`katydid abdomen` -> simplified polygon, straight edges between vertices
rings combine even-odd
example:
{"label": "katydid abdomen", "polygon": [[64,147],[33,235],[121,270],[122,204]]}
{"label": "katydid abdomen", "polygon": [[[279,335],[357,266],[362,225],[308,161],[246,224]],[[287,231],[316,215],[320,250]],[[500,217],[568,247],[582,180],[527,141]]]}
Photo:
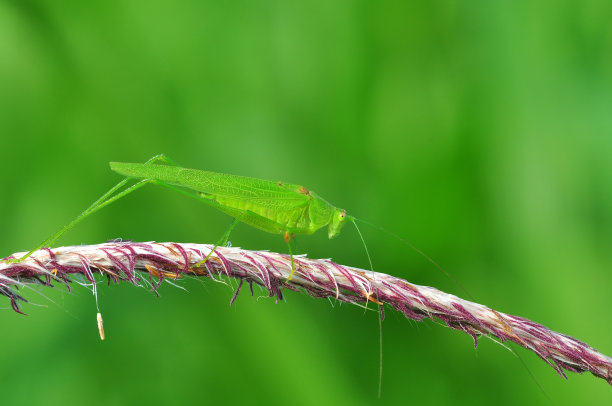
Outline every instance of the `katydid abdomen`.
{"label": "katydid abdomen", "polygon": [[[233,175],[162,165],[127,163],[112,163],[111,169],[125,176],[146,179],[194,190],[203,198],[208,201],[215,207],[247,224],[264,231],[272,233],[310,234],[333,222],[334,213],[344,213],[302,186]],[[330,238],[339,233],[339,226],[334,233],[330,233]]]}

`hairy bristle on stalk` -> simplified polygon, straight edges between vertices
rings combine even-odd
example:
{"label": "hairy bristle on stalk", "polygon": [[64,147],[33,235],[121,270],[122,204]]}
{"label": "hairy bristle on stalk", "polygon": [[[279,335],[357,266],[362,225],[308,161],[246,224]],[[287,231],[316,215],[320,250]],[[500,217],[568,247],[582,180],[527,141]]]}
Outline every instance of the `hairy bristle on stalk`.
{"label": "hairy bristle on stalk", "polygon": [[[326,259],[309,259],[303,256],[294,256],[295,272],[291,280],[287,280],[291,270],[290,255],[268,252],[243,250],[235,247],[217,247],[206,263],[196,267],[210,252],[213,246],[204,244],[113,241],[98,245],[62,247],[37,251],[21,262],[0,262],[0,294],[8,298],[14,310],[21,313],[19,302],[26,302],[25,298],[17,293],[17,288],[33,284],[51,286],[51,281],[60,281],[70,288],[74,276],[78,275],[95,284],[94,274],[102,274],[115,283],[124,281],[136,285],[149,287],[156,293],[164,280],[170,283],[184,275],[201,276],[218,280],[223,276],[238,279],[240,283],[231,303],[235,300],[244,281],[248,282],[252,293],[252,285],[256,284],[266,289],[271,297],[282,301],[284,288],[296,291],[303,291],[314,297],[331,298],[363,306],[371,298],[363,292],[377,292],[376,300],[403,313],[407,318],[419,321],[424,319],[441,320],[450,328],[460,330],[472,336],[476,346],[481,335],[493,336],[503,342],[509,340],[535,353],[557,371],[560,376],[565,377],[565,371],[578,372],[588,371],[612,384],[612,358],[606,356],[582,342],[524,318],[503,313],[430,287],[416,285],[390,275],[340,265]],[[5,259],[20,258],[23,254],[17,253]]]}

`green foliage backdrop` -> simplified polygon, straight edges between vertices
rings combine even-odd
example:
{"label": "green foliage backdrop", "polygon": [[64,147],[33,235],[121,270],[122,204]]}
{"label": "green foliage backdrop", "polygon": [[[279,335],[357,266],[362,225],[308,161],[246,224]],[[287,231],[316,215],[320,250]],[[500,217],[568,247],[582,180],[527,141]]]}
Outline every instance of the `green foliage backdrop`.
{"label": "green foliage backdrop", "polygon": [[[479,301],[498,310],[524,316],[585,341],[605,353],[612,354],[609,306],[612,283],[612,32],[610,3],[592,1],[308,1],[53,1],[17,0],[0,2],[0,199],[2,255],[31,248],[81,211],[120,179],[108,169],[108,161],[141,161],[163,152],[185,166],[303,184],[355,215],[404,236],[445,266]],[[13,314],[7,301],[0,302],[0,386],[3,404],[90,405],[228,403],[249,404],[371,404],[377,401],[378,331],[376,314],[289,292],[284,303],[242,294],[230,309],[231,289],[209,282],[188,281],[188,293],[166,285],[159,297],[128,285],[101,288],[100,299],[108,340],[97,339],[94,298],[83,288],[42,290],[51,300],[29,293],[28,317]],[[384,375],[382,404],[547,404],[546,399],[520,362],[508,351],[485,338],[475,351],[470,337],[428,322],[415,324],[388,310],[384,328]],[[231,222],[227,216],[168,191],[148,187],[85,221],[58,242],[62,245],[99,243],[112,238],[214,243]],[[418,255],[378,231],[364,227],[376,270],[462,295],[459,288]],[[610,401],[610,387],[603,380],[571,374],[567,382],[529,352],[517,349],[541,385],[557,404],[604,404]],[[298,252],[367,268],[367,260],[354,230],[347,228],[338,239],[329,241],[324,233],[298,239]],[[282,238],[240,226],[232,236],[232,244],[250,249],[286,250]]]}

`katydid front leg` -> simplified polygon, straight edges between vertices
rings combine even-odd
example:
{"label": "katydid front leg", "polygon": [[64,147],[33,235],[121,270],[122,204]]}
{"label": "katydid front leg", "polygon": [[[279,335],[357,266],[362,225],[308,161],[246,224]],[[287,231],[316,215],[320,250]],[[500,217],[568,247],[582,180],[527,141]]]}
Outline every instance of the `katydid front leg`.
{"label": "katydid front leg", "polygon": [[240,221],[244,214],[244,212],[240,216],[236,218],[231,225],[226,231],[218,242],[214,245],[212,249],[205,258],[201,261],[195,264],[194,267],[199,267],[206,263],[212,254],[216,249],[216,248],[220,246],[224,246],[227,242],[231,233],[236,226]]}

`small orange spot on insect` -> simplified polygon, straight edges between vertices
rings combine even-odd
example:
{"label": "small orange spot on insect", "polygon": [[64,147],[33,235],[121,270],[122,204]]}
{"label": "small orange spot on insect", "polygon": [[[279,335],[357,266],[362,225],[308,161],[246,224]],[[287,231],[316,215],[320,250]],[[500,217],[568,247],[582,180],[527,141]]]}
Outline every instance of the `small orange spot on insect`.
{"label": "small orange spot on insect", "polygon": [[58,272],[58,270],[56,269],[54,269],[50,272],[53,273],[54,276],[57,276]]}
{"label": "small orange spot on insect", "polygon": [[99,332],[100,338],[101,340],[105,340],[105,333],[103,325],[103,320],[100,312],[98,312],[97,315],[97,324]]}
{"label": "small orange spot on insect", "polygon": [[300,188],[298,190],[299,193],[306,195],[310,195],[310,191],[304,187],[302,186],[300,186]]}

